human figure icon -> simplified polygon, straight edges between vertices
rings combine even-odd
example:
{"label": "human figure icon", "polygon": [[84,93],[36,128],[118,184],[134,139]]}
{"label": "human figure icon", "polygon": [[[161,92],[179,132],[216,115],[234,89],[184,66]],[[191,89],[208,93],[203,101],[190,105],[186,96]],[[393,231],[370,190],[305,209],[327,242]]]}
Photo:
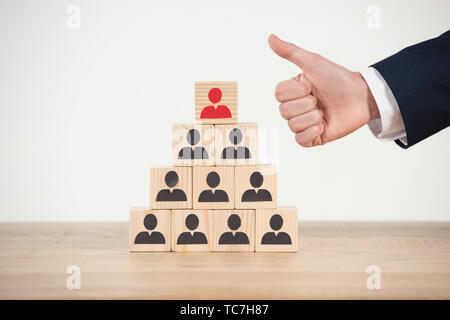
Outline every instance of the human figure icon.
{"label": "human figure icon", "polygon": [[209,159],[209,156],[207,151],[204,147],[200,146],[193,147],[200,142],[200,135],[199,131],[195,129],[190,129],[192,130],[189,130],[186,137],[187,141],[191,146],[192,147],[184,147],[180,150],[178,155],[178,159]]}
{"label": "human figure icon", "polygon": [[218,88],[211,88],[208,94],[208,98],[212,105],[205,106],[202,110],[200,115],[200,119],[212,119],[233,118],[230,109],[225,105],[219,104],[222,98],[222,91]]}
{"label": "human figure icon", "polygon": [[151,213],[146,215],[143,222],[145,228],[149,231],[143,231],[138,234],[135,239],[135,244],[164,244],[166,243],[163,234],[157,231],[153,231],[156,227],[158,222],[156,216]]}
{"label": "human figure icon", "polygon": [[292,244],[291,237],[285,232],[276,232],[276,231],[280,230],[283,224],[283,220],[280,214],[275,214],[271,217],[270,221],[270,225],[271,229],[275,231],[275,232],[266,232],[262,238],[261,244],[264,245],[290,245]]}
{"label": "human figure icon", "polygon": [[207,180],[207,185],[212,189],[210,190],[203,190],[200,194],[198,200],[198,202],[229,202],[229,198],[227,194],[224,190],[219,189],[213,190],[219,185],[220,181],[220,177],[217,172],[213,171],[212,171],[207,175],[206,182]]}
{"label": "human figure icon", "polygon": [[179,235],[177,239],[177,243],[178,245],[189,244],[207,244],[207,239],[204,233],[196,231],[193,231],[198,228],[199,222],[199,221],[198,217],[194,214],[190,214],[186,217],[185,222],[186,227],[191,231],[184,232]]}
{"label": "human figure icon", "polygon": [[237,146],[242,140],[243,139],[243,135],[240,129],[239,128],[235,128],[230,131],[229,136],[229,138],[230,142],[235,146],[229,146],[223,149],[221,156],[222,159],[250,159],[251,155],[250,151],[247,147],[243,146]]}
{"label": "human figure icon", "polygon": [[239,232],[235,231],[241,226],[241,220],[240,218],[237,214],[233,214],[229,216],[227,223],[230,230],[233,230],[230,232],[226,232],[221,235],[219,239],[219,245],[232,245],[237,244],[235,245],[243,244],[241,245],[249,244],[249,239],[247,235],[243,232]]}
{"label": "human figure icon", "polygon": [[[268,190],[264,189],[259,189],[262,185],[264,180],[263,176],[260,172],[256,171],[251,174],[250,178],[250,182],[251,186],[256,189],[249,189],[244,192],[242,196],[242,202],[251,202],[268,201],[272,201],[272,197],[270,192]],[[254,190],[257,189],[259,190]]]}
{"label": "human figure icon", "polygon": [[175,171],[169,171],[165,176],[165,182],[169,189],[163,189],[158,192],[156,199],[156,201],[187,201],[187,198],[185,193],[183,190],[175,188],[171,190],[171,188],[175,187],[177,184],[179,180],[178,175]]}

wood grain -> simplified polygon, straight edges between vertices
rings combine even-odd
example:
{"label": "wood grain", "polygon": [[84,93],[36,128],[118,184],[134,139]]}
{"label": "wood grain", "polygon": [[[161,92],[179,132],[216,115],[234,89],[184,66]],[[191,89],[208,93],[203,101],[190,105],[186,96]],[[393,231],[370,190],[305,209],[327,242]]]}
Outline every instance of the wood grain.
{"label": "wood grain", "polygon": [[[235,172],[234,167],[195,167],[193,170],[193,209],[234,209],[235,203],[234,192],[235,194],[234,186]],[[228,195],[228,202],[199,202],[199,196],[203,190],[214,190],[215,193],[218,190],[223,190]],[[210,172],[215,172],[219,175],[220,179],[219,185],[213,189],[207,185],[207,177]]]}
{"label": "wood grain", "polygon": [[[259,165],[257,166],[241,166],[235,168],[235,208],[238,209],[277,208],[277,167],[273,165]],[[263,192],[263,190],[267,190],[270,194],[272,201],[243,201],[243,195],[248,190],[254,190],[259,193]],[[252,186],[250,179],[253,174],[259,172],[263,178],[262,185],[256,188]]]}
{"label": "wood grain", "polygon": [[[297,240],[298,236],[296,232],[298,228],[297,225],[298,221],[297,208],[295,207],[280,206],[275,209],[257,209],[256,212],[255,245],[255,251],[260,252],[294,252],[298,250]],[[278,235],[282,232],[287,234],[291,240],[291,244],[263,244],[262,240],[265,235],[269,233],[274,233]],[[270,223],[271,219],[274,215],[279,215],[282,219],[281,229],[277,230],[273,230]]]}
{"label": "wood grain", "polygon": [[[255,251],[255,210],[213,210],[213,247],[214,251]],[[221,244],[219,240],[223,234],[229,232],[243,232],[248,238],[248,244]],[[240,220],[240,225],[238,229],[234,230],[230,230],[228,223],[228,220],[231,215],[237,215]]]}
{"label": "wood grain", "polygon": [[[150,169],[150,208],[153,209],[186,209],[192,208],[192,167],[154,167]],[[156,201],[158,193],[162,190],[168,190],[172,191],[175,189],[179,189],[183,191],[186,196],[186,201]],[[173,187],[168,187],[165,181],[166,174],[171,171],[176,171],[178,178],[178,183]]]}
{"label": "wood grain", "polygon": [[[144,207],[132,207],[130,210],[129,237],[129,251],[170,251],[171,245],[170,239],[171,233],[171,225],[170,216],[171,218],[170,210],[154,210]],[[150,234],[155,231],[160,233],[164,236],[165,244],[136,244],[136,238],[140,233],[146,233]],[[150,214],[156,216],[156,226],[152,231],[145,228],[144,221],[145,217]]]}
{"label": "wood grain", "polygon": [[[172,228],[171,236],[172,240],[171,250],[178,252],[189,252],[208,251],[212,251],[213,247],[212,242],[212,210],[172,210],[171,214]],[[188,233],[193,234],[194,232],[203,234],[206,238],[205,244],[179,244],[178,239],[182,233]],[[188,229],[186,220],[189,215],[195,215],[198,219],[198,226],[193,230]]]}
{"label": "wood grain", "polygon": [[[410,223],[299,222],[299,251],[295,253],[250,253],[246,252],[226,253],[128,253],[128,223],[103,223],[0,223],[0,299],[7,299],[172,299],[302,299],[306,298],[343,299],[349,298],[364,299],[450,299],[450,223],[441,222],[433,223],[414,222]],[[78,265],[81,269],[81,290],[67,290],[66,285],[67,275],[66,270],[69,265]],[[376,264],[381,268],[381,290],[367,290],[366,283],[368,276],[367,267]]]}
{"label": "wood grain", "polygon": [[[203,124],[228,124],[237,123],[238,119],[238,95],[237,82],[227,81],[214,81],[210,82],[195,82],[195,116],[196,122]],[[226,105],[231,112],[231,118],[205,119],[199,118],[204,107],[211,105]],[[211,103],[208,97],[208,93],[213,88],[219,88],[222,92],[222,98],[220,102],[216,104]]]}

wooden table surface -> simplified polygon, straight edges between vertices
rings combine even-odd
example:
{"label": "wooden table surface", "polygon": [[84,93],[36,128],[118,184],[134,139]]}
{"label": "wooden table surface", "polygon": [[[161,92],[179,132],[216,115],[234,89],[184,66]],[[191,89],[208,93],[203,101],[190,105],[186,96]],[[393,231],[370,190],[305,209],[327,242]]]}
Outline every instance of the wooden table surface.
{"label": "wooden table surface", "polygon": [[[100,299],[108,298],[191,299],[248,299],[359,298],[365,299],[386,298],[450,298],[450,223],[322,223],[300,222],[299,253],[128,253],[128,223],[44,223],[0,224],[0,299],[66,298],[71,299],[89,298]],[[78,265],[81,270],[81,290],[70,290],[65,286],[68,275],[65,271],[69,265]],[[381,270],[381,290],[369,290],[365,284],[369,275],[365,272],[369,265],[378,265]]]}

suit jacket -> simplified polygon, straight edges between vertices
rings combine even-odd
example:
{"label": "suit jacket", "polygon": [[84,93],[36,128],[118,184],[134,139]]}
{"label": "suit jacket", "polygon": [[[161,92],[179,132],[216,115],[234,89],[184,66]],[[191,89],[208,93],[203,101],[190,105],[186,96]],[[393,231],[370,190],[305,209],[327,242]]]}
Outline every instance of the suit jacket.
{"label": "suit jacket", "polygon": [[406,149],[450,125],[450,30],[438,37],[410,46],[372,66],[382,75],[396,98],[404,122],[408,145],[404,145],[400,140],[396,140],[397,144]]}

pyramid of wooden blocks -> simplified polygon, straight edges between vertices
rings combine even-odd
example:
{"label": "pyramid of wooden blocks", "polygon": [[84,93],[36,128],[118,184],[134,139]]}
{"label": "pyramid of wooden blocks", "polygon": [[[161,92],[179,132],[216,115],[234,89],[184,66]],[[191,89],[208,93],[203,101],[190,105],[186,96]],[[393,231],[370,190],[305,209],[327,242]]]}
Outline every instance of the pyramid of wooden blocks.
{"label": "pyramid of wooden blocks", "polygon": [[277,168],[273,165],[266,165],[258,163],[258,132],[256,123],[238,123],[237,82],[197,82],[195,86],[195,123],[173,124],[172,129],[172,158],[173,166],[155,167],[150,168],[150,203],[148,208],[134,207],[130,209],[129,240],[129,251],[158,251],[195,252],[199,251],[294,252],[298,250],[297,209],[293,207],[277,206]]}

